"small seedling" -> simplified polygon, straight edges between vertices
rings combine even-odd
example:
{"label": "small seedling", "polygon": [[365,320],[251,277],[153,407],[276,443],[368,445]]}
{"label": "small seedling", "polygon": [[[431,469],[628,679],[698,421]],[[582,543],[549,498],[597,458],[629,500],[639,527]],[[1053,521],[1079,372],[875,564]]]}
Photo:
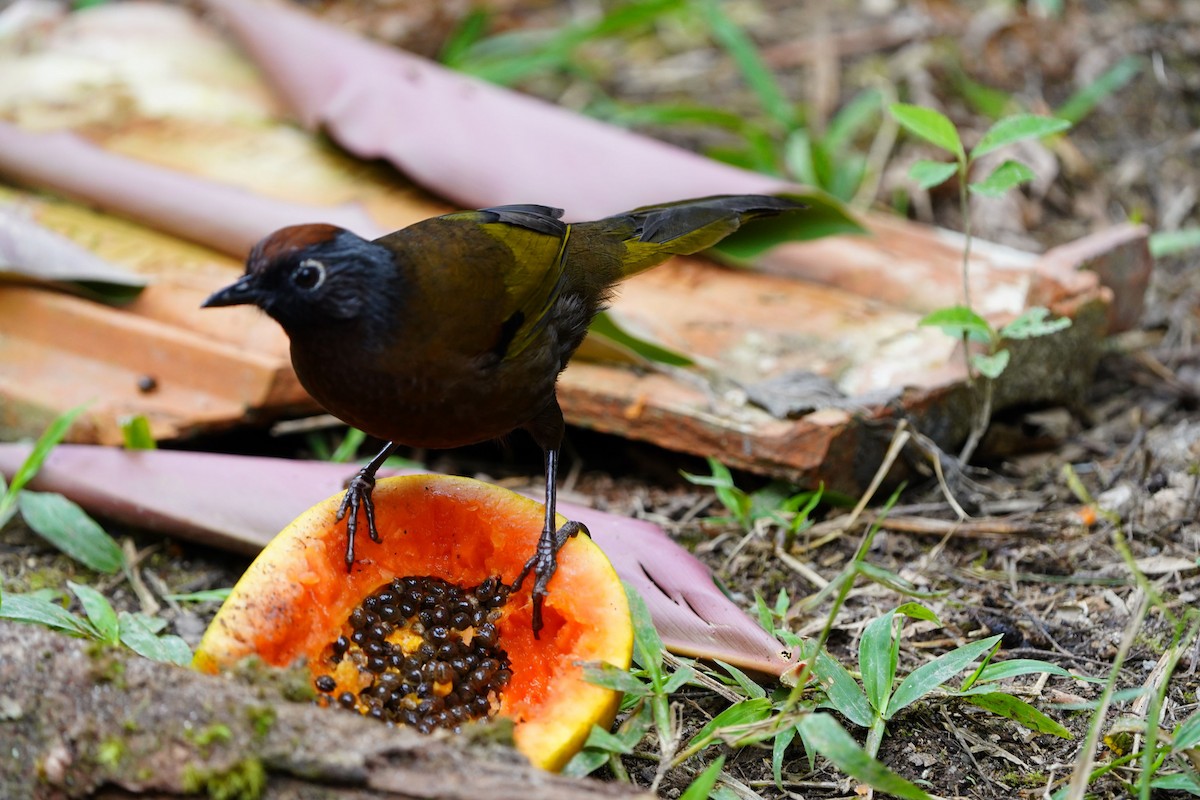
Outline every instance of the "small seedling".
{"label": "small seedling", "polygon": [[4,593],[0,598],[0,619],[32,624],[36,624],[74,636],[93,640],[108,645],[123,645],[143,656],[153,660],[184,665],[191,664],[192,653],[185,641],[177,636],[160,634],[166,624],[163,620],[142,614],[115,611],[105,596],[91,587],[69,581],[68,586],[79,601],[85,617],[74,615],[64,607],[62,593],[47,590],[28,594]]}
{"label": "small seedling", "polygon": [[57,493],[28,491],[25,487],[35,476],[53,449],[65,436],[73,423],[85,410],[81,405],[64,413],[53,422],[37,441],[7,487],[0,475],[0,527],[4,526],[19,510],[28,527],[58,549],[90,569],[107,574],[115,574],[126,566],[123,553],[119,545],[78,505]]}
{"label": "small seedling", "polygon": [[711,475],[705,476],[681,471],[682,476],[692,484],[713,488],[718,500],[727,512],[727,516],[713,517],[709,521],[718,524],[735,524],[747,533],[754,532],[761,520],[769,520],[780,526],[789,537],[811,525],[810,516],[822,498],[822,490],[792,492],[776,481],[753,493],[748,493],[736,486],[730,470],[717,459],[708,456],[707,460]]}
{"label": "small seedling", "polygon": [[[1068,120],[1031,114],[1018,114],[1002,118],[992,125],[969,153],[964,147],[958,132],[950,120],[935,110],[905,103],[890,105],[891,114],[904,129],[953,156],[954,162],[919,160],[911,166],[910,175],[922,189],[932,188],[957,176],[964,233],[962,264],[962,305],[935,310],[918,323],[938,327],[960,338],[964,346],[968,378],[973,385],[977,377],[982,377],[982,398],[969,435],[958,458],[968,461],[990,421],[994,382],[1009,365],[1011,353],[1004,345],[1005,339],[1044,336],[1070,326],[1069,318],[1048,320],[1049,310],[1033,306],[998,332],[973,309],[970,281],[971,217],[969,194],[997,197],[1034,178],[1033,170],[1018,160],[1005,160],[980,182],[968,182],[972,167],[979,158],[1018,142],[1058,134],[1072,126]],[[985,343],[986,352],[972,354],[969,348],[970,341]]]}

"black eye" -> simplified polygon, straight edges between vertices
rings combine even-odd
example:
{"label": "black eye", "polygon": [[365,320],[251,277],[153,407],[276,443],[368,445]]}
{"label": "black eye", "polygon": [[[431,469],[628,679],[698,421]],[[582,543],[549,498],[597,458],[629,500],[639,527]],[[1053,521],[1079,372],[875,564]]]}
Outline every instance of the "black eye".
{"label": "black eye", "polygon": [[307,259],[298,265],[291,275],[291,279],[294,285],[305,290],[312,290],[318,287],[325,281],[326,271],[324,264],[314,259]]}

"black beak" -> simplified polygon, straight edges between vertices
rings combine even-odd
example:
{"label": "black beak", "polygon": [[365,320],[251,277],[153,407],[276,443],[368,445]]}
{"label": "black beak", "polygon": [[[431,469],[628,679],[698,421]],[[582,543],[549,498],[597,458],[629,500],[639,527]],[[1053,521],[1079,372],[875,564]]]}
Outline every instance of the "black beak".
{"label": "black beak", "polygon": [[229,306],[244,304],[256,304],[260,297],[252,275],[244,275],[234,283],[214,293],[202,303],[202,308]]}

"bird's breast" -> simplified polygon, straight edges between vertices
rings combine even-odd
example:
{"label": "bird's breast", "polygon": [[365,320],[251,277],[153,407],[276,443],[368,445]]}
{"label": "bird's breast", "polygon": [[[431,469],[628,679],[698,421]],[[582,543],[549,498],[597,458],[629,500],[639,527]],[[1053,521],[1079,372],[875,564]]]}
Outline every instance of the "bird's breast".
{"label": "bird's breast", "polygon": [[331,354],[304,348],[293,339],[292,361],[299,380],[312,397],[331,414],[377,438],[417,447],[446,449],[503,437],[535,416],[553,395],[558,369],[549,353],[495,362],[426,348],[373,356],[363,351]]}

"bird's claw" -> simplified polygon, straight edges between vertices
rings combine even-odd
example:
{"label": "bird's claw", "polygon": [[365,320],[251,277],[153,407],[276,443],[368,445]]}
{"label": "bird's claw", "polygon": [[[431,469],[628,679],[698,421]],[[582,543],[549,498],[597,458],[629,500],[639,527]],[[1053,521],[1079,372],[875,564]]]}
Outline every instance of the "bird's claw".
{"label": "bird's claw", "polygon": [[544,529],[539,539],[535,554],[527,561],[512,585],[512,591],[517,591],[532,570],[535,577],[532,592],[532,628],[535,640],[539,638],[540,631],[544,626],[542,612],[544,601],[548,593],[548,584],[557,569],[557,553],[569,539],[580,533],[590,537],[590,532],[581,522],[569,521],[555,531]]}
{"label": "bird's claw", "polygon": [[376,525],[372,495],[375,485],[374,475],[367,475],[364,471],[359,473],[350,481],[336,516],[336,521],[340,522],[343,518],[347,517],[347,547],[345,559],[347,570],[352,569],[355,557],[354,546],[358,525],[358,517],[360,506],[366,518],[369,538],[378,544],[381,540]]}

